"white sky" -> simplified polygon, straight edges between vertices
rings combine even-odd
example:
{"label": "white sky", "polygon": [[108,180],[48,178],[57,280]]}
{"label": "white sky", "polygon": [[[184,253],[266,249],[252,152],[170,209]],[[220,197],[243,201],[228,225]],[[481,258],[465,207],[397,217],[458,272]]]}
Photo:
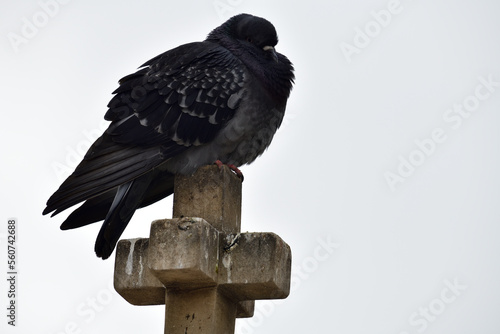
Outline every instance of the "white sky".
{"label": "white sky", "polygon": [[[257,303],[256,318],[236,323],[240,333],[328,333],[359,334],[470,333],[497,334],[500,330],[500,264],[500,219],[500,44],[498,40],[500,5],[494,0],[462,1],[273,1],[225,0],[211,1],[12,1],[0,0],[1,95],[3,119],[0,125],[2,151],[0,201],[0,266],[6,277],[6,227],[9,216],[19,219],[18,244],[19,275],[18,328],[6,325],[7,279],[0,279],[1,333],[163,333],[163,306],[138,307],[127,304],[110,286],[115,260],[102,261],[94,256],[93,247],[99,224],[67,232],[58,229],[68,212],[52,218],[40,216],[46,201],[67,174],[55,172],[54,165],[71,166],[98,131],[116,81],[159,53],[185,43],[200,40],[229,17],[242,11],[265,17],[275,25],[281,39],[277,49],[289,57],[296,67],[296,84],[288,104],[286,120],[268,151],[252,165],[241,168],[245,175],[242,229],[246,231],[271,231],[280,235],[292,248],[294,288],[289,298],[279,303]],[[137,212],[123,238],[147,237],[151,220],[171,217],[171,199]],[[328,256],[318,257],[317,249],[329,241],[337,245]],[[10,42],[14,35],[25,40],[19,44]],[[393,179],[392,189],[386,177]]]}

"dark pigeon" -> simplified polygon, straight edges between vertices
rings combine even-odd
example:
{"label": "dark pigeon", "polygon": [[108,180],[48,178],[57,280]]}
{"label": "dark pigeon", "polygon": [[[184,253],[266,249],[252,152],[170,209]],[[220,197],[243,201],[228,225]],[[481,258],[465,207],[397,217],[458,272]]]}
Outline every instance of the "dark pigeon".
{"label": "dark pigeon", "polygon": [[284,56],[274,50],[278,40],[274,26],[265,19],[246,14],[241,14],[231,18],[210,33],[205,41],[185,44],[159,55],[142,65],[138,71],[121,79],[104,118],[111,122],[108,128],[92,146],[76,169],[50,198],[43,213],[55,215],[76,204],[85,201],[81,206],[71,213],[61,226],[64,231],[104,220],[96,241],[95,250],[98,257],[108,259],[136,209],[147,206],[173,193],[174,174],[190,174],[201,166],[219,161],[236,167],[250,163],[265,151],[282,121],[294,78],[292,63]]}

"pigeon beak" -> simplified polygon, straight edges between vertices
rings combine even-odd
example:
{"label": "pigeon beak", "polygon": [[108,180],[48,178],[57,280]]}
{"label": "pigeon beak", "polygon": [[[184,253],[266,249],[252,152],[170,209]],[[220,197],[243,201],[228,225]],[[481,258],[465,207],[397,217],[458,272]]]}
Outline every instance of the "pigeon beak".
{"label": "pigeon beak", "polygon": [[275,62],[278,62],[278,57],[275,50],[273,46],[264,46],[263,49],[264,51],[269,52],[270,52]]}

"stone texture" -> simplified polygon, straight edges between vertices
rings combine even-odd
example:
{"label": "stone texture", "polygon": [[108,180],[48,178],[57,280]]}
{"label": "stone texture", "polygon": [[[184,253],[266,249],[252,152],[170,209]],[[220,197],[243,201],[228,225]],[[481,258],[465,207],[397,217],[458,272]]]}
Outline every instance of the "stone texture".
{"label": "stone texture", "polygon": [[236,317],[239,318],[246,318],[253,317],[254,313],[255,305],[255,301],[253,300],[248,300],[244,301],[240,301],[237,305],[237,312]]}
{"label": "stone texture", "polygon": [[[238,300],[275,299],[287,298],[290,290],[291,260],[291,251],[289,247],[280,237],[273,233],[240,233],[234,243],[235,234],[228,236],[221,252],[221,266],[219,266],[219,277],[218,282],[222,290]],[[235,244],[227,251],[227,241]]]}
{"label": "stone texture", "polygon": [[233,334],[235,326],[236,309],[234,302],[219,292],[216,287],[193,290],[168,290],[166,294],[165,329],[165,333],[175,333],[204,334],[208,333],[219,334]]}
{"label": "stone texture", "polygon": [[143,239],[121,240],[117,244],[115,265],[114,284],[115,289],[125,300],[134,305],[157,305],[164,304],[165,292],[165,287],[153,274],[148,267],[148,257],[146,256],[149,245],[149,240],[144,238]]}
{"label": "stone texture", "polygon": [[149,242],[151,251],[148,255],[148,265],[154,275],[168,288],[181,288],[188,287],[193,290],[199,287],[215,286],[217,279],[219,232],[202,218],[185,218],[179,219],[173,219],[157,220],[152,223]]}
{"label": "stone texture", "polygon": [[221,168],[215,165],[210,165],[199,168],[195,174],[191,176],[178,175],[175,180],[174,187],[174,199],[173,218],[188,217],[202,217],[219,231],[227,233],[236,233],[240,231],[241,221],[241,181],[226,165]]}

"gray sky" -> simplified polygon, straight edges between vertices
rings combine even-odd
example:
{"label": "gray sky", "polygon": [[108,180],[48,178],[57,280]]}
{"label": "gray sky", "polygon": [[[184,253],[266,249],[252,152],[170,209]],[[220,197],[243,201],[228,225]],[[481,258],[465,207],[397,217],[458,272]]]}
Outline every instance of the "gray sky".
{"label": "gray sky", "polygon": [[[46,201],[73,169],[89,145],[103,130],[103,114],[118,80],[154,56],[178,45],[200,40],[229,17],[242,11],[264,17],[274,24],[281,40],[276,48],[296,65],[296,84],[288,103],[286,119],[268,151],[251,166],[244,166],[243,231],[274,231],[291,246],[293,254],[292,293],[285,301],[257,303],[255,318],[237,321],[238,333],[328,333],[359,334],[470,333],[497,334],[500,329],[499,247],[500,189],[500,44],[498,40],[500,8],[496,0],[465,1],[272,1],[226,0],[211,1],[81,1],[77,0],[5,1],[0,1],[1,89],[4,119],[0,126],[2,136],[0,266],[7,277],[6,225],[9,218],[18,218],[18,328],[6,325],[7,281],[0,279],[1,333],[163,333],[163,306],[137,307],[126,303],[111,287],[114,259],[102,261],[94,256],[93,247],[99,224],[71,231],[59,231],[59,226],[70,211],[51,218],[40,216]],[[150,221],[171,216],[171,198],[137,212],[122,238],[148,237]]]}

